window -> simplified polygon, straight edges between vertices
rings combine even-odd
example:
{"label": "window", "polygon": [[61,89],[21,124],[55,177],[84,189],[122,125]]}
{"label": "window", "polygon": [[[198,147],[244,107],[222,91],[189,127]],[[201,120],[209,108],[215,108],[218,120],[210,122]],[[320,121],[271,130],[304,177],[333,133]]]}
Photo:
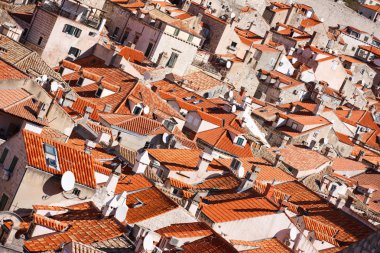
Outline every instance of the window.
{"label": "window", "polygon": [[113,37],[116,37],[118,34],[120,28],[118,27],[116,27],[113,34]]}
{"label": "window", "polygon": [[71,35],[76,36],[74,37],[79,38],[81,34],[82,30],[73,26],[66,24],[63,29],[63,32],[68,34]]}
{"label": "window", "polygon": [[37,44],[40,45],[41,45],[43,39],[42,35],[39,39]]}
{"label": "window", "polygon": [[77,85],[80,86],[83,84],[84,80],[84,78],[83,77],[79,77],[78,82],[77,80]]}
{"label": "window", "polygon": [[9,197],[5,194],[3,194],[0,201],[0,211],[4,211],[5,209],[5,207],[9,199]]}
{"label": "window", "polygon": [[10,174],[13,173],[14,170],[16,166],[18,161],[18,157],[14,156],[12,161],[8,169],[8,171]]}
{"label": "window", "polygon": [[233,158],[232,162],[231,163],[231,168],[236,170],[240,168],[241,164],[241,161],[237,160],[239,159]]}
{"label": "window", "polygon": [[368,36],[365,36],[364,39],[365,42],[367,42],[369,38]]}
{"label": "window", "polygon": [[55,156],[56,156],[56,149],[55,147],[48,144],[44,144],[44,149],[45,153]]}
{"label": "window", "polygon": [[167,64],[167,67],[172,68],[173,68],[177,60],[179,55],[178,54],[173,52],[171,55],[169,60]]}
{"label": "window", "polygon": [[138,105],[134,107],[133,112],[134,115],[140,115],[142,111],[142,107]]}
{"label": "window", "polygon": [[298,124],[294,123],[293,123],[291,127],[292,129],[296,130],[298,126]]}
{"label": "window", "polygon": [[133,44],[137,44],[138,40],[139,40],[140,36],[136,34],[134,40],[133,39]]}
{"label": "window", "polygon": [[236,143],[238,144],[236,145],[243,146],[244,142],[244,138],[240,137],[239,136]]}
{"label": "window", "polygon": [[3,152],[0,158],[0,164],[3,164],[6,158],[9,151],[7,148],[4,148]]}
{"label": "window", "polygon": [[177,195],[179,191],[178,189],[174,188],[173,193],[175,195]]}
{"label": "window", "polygon": [[23,31],[21,36],[24,38],[25,38],[28,32],[28,28],[25,28]]}
{"label": "window", "polygon": [[351,50],[354,51],[357,49],[354,47],[353,46]]}
{"label": "window", "polygon": [[149,44],[146,50],[144,55],[145,57],[149,57],[150,54],[153,47],[153,43],[149,43]]}
{"label": "window", "polygon": [[101,97],[101,95],[103,91],[104,90],[100,88],[96,91],[95,96],[96,97]]}
{"label": "window", "polygon": [[231,42],[230,47],[229,45],[229,49],[234,50],[236,50],[237,44],[236,42]]}
{"label": "window", "polygon": [[194,37],[193,35],[189,35],[187,42],[188,40],[188,42],[192,42]]}
{"label": "window", "polygon": [[71,47],[69,50],[68,54],[74,56],[74,57],[78,57],[80,55],[81,51],[82,50],[77,49],[79,48]]}
{"label": "window", "polygon": [[180,31],[177,27],[176,29],[175,27],[174,36],[178,36]]}

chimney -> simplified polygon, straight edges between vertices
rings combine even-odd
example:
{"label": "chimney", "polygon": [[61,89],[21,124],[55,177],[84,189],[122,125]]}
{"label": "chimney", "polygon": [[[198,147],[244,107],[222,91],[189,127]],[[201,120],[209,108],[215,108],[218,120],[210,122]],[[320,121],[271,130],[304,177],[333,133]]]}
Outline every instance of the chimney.
{"label": "chimney", "polygon": [[149,153],[145,150],[144,152],[140,153],[137,155],[135,163],[133,168],[133,172],[138,173],[139,173],[143,174],[145,171],[150,162]]}
{"label": "chimney", "polygon": [[197,167],[198,171],[197,172],[198,176],[200,176],[207,172],[207,170],[209,165],[213,160],[213,156],[203,151],[200,155],[199,158]]}
{"label": "chimney", "polygon": [[96,146],[96,142],[90,140],[86,140],[85,147],[85,153],[90,154],[91,154],[91,150],[95,148]]}
{"label": "chimney", "polygon": [[91,113],[92,114],[94,110],[92,107],[88,106],[86,106],[85,109],[84,116],[83,116],[85,120],[88,120]]}
{"label": "chimney", "polygon": [[327,186],[329,182],[329,180],[324,177],[323,176],[321,183],[320,191],[323,193],[327,190]]}
{"label": "chimney", "polygon": [[323,104],[323,100],[317,99],[318,101],[317,100],[317,105],[315,107],[313,111],[313,114],[317,116],[317,115],[319,116],[323,111],[325,107],[324,102]]}
{"label": "chimney", "polygon": [[273,165],[276,167],[279,167],[284,158],[283,159],[283,155],[282,157],[279,151],[276,155],[275,160]]}
{"label": "chimney", "polygon": [[362,134],[361,133],[357,133],[354,135],[353,142],[356,144],[360,144],[362,138]]}
{"label": "chimney", "polygon": [[102,215],[105,217],[113,216],[119,221],[123,223],[125,221],[127,214],[128,210],[128,206],[126,204],[127,192],[124,191],[122,194],[115,196],[105,204],[102,209]]}
{"label": "chimney", "polygon": [[373,191],[372,189],[368,189],[367,194],[366,192],[365,197],[363,203],[366,205],[368,205],[373,195]]}
{"label": "chimney", "polygon": [[65,107],[72,107],[73,103],[78,99],[72,94],[74,93],[71,92],[67,93],[63,99],[62,106]]}
{"label": "chimney", "polygon": [[261,44],[266,45],[267,45],[270,40],[272,39],[272,35],[270,31],[267,31],[265,34]]}
{"label": "chimney", "polygon": [[291,103],[290,104],[291,108],[290,106],[290,112],[293,113],[295,112],[296,106],[295,104]]}
{"label": "chimney", "polygon": [[365,151],[364,150],[360,150],[358,155],[356,156],[356,160],[360,162],[361,162],[365,154]]}
{"label": "chimney", "polygon": [[37,114],[37,118],[41,120],[45,119],[48,109],[48,105],[44,103],[41,103],[39,107],[38,108]]}
{"label": "chimney", "polygon": [[106,187],[107,195],[113,197],[121,174],[121,165],[118,165],[118,166],[109,177],[107,183],[106,182]]}
{"label": "chimney", "polygon": [[239,94],[241,97],[245,97],[246,93],[246,91],[245,87],[241,87],[240,90]]}
{"label": "chimney", "polygon": [[238,192],[242,192],[252,188],[254,184],[261,169],[258,167],[254,165],[252,167],[252,172],[248,172],[245,177],[241,182],[241,183],[238,188]]}
{"label": "chimney", "polygon": [[286,136],[283,136],[282,141],[280,147],[281,148],[283,148],[288,144],[290,137]]}

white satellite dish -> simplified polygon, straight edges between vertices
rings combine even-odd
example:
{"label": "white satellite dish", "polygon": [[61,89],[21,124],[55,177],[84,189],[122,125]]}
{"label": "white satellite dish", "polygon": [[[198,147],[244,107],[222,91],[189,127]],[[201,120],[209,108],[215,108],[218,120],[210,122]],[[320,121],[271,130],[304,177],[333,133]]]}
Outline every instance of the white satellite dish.
{"label": "white satellite dish", "polygon": [[162,137],[162,141],[166,144],[167,143],[169,138],[169,134],[168,133],[164,133]]}
{"label": "white satellite dish", "polygon": [[150,72],[145,72],[143,76],[144,78],[144,80],[150,80],[152,76],[151,76]]}
{"label": "white satellite dish", "polygon": [[234,93],[231,89],[228,94],[229,98],[232,99],[234,94]]}
{"label": "white satellite dish", "polygon": [[43,82],[46,82],[48,79],[47,75],[43,75],[41,78]]}
{"label": "white satellite dish", "polygon": [[230,69],[232,65],[231,61],[227,61],[226,66],[227,69]]}
{"label": "white satellite dish", "polygon": [[291,240],[295,240],[297,236],[298,232],[296,228],[291,228],[290,231],[290,238]]}
{"label": "white satellite dish", "polygon": [[151,109],[147,106],[145,106],[143,110],[144,115],[145,114],[149,114],[150,110]]}
{"label": "white satellite dish", "polygon": [[144,250],[149,251],[153,250],[154,248],[154,242],[152,234],[149,232],[145,237],[143,241],[143,246]]}
{"label": "white satellite dish", "polygon": [[50,92],[56,92],[58,90],[59,84],[55,81],[54,80],[51,84],[50,90],[52,91]]}
{"label": "white satellite dish", "polygon": [[236,105],[232,105],[231,110],[232,113],[236,112],[237,108],[236,109]]}
{"label": "white satellite dish", "polygon": [[75,178],[74,174],[70,171],[66,171],[62,176],[61,181],[61,186],[64,191],[69,191],[74,189],[75,183]]}
{"label": "white satellite dish", "polygon": [[236,15],[233,11],[231,14],[231,19],[235,18],[236,16]]}
{"label": "white satellite dish", "polygon": [[241,165],[238,170],[238,176],[239,178],[243,178],[245,173],[245,171],[243,167]]}

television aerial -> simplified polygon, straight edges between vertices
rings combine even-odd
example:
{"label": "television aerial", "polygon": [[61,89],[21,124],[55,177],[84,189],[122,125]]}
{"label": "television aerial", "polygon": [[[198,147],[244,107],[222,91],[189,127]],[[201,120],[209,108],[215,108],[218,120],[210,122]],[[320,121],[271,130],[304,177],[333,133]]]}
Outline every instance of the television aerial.
{"label": "television aerial", "polygon": [[64,191],[70,191],[74,189],[75,183],[75,178],[74,174],[70,171],[66,171],[62,176],[61,181],[61,186]]}

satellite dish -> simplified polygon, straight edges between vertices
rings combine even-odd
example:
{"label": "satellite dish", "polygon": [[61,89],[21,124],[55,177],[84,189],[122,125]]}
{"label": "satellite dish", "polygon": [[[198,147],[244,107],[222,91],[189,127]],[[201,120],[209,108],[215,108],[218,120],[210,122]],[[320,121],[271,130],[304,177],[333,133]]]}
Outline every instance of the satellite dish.
{"label": "satellite dish", "polygon": [[230,69],[232,65],[231,61],[227,61],[226,66],[227,69]]}
{"label": "satellite dish", "polygon": [[144,115],[145,114],[149,114],[150,110],[151,109],[147,106],[145,106],[143,110]]}
{"label": "satellite dish", "polygon": [[154,248],[154,244],[153,235],[152,237],[151,232],[149,232],[145,237],[143,241],[143,246],[144,250],[149,251],[153,250]]}
{"label": "satellite dish", "polygon": [[231,110],[231,112],[234,112],[232,113],[236,112],[236,108],[237,110],[236,105],[232,105]]}
{"label": "satellite dish", "polygon": [[228,94],[229,98],[232,99],[234,94],[232,90],[230,90]]}
{"label": "satellite dish", "polygon": [[236,15],[233,11],[231,14],[231,19],[235,18],[236,16]]}
{"label": "satellite dish", "polygon": [[56,92],[57,91],[59,86],[57,82],[55,81],[54,80],[51,84],[51,89],[50,87],[51,92]]}
{"label": "satellite dish", "polygon": [[162,137],[162,141],[166,144],[167,143],[169,138],[169,134],[168,133],[164,133]]}
{"label": "satellite dish", "polygon": [[61,186],[64,191],[69,191],[74,189],[75,183],[75,178],[74,174],[70,171],[66,171],[62,176],[61,181]]}
{"label": "satellite dish", "polygon": [[290,238],[291,240],[295,240],[297,236],[298,232],[296,228],[291,228],[290,231]]}
{"label": "satellite dish", "polygon": [[241,165],[238,170],[238,176],[239,178],[243,178],[245,173],[244,169]]}
{"label": "satellite dish", "polygon": [[151,75],[149,72],[145,72],[143,76],[144,76],[144,80],[150,80],[152,76]]}
{"label": "satellite dish", "polygon": [[44,75],[41,77],[43,82],[46,82],[48,79],[47,75]]}

